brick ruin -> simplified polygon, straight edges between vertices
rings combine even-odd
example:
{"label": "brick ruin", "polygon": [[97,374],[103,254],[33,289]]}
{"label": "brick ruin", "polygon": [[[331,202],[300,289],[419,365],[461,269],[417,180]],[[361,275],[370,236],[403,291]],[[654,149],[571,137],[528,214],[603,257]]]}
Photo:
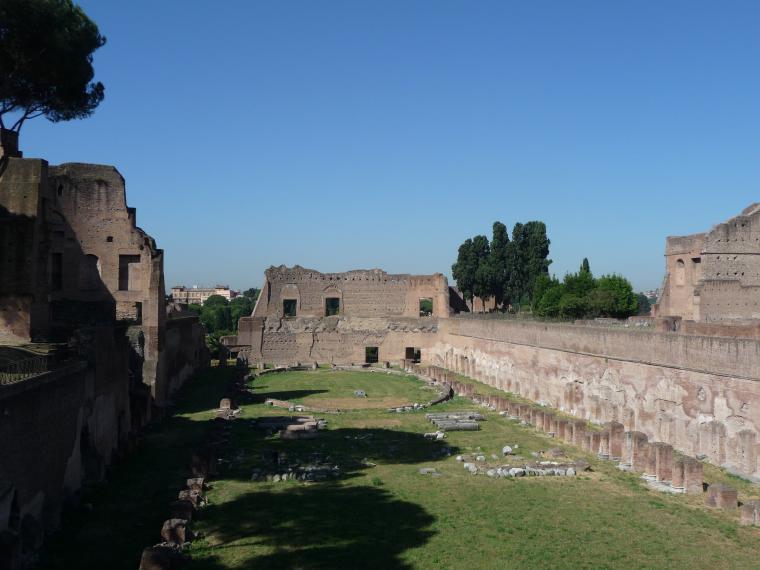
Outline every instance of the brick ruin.
{"label": "brick ruin", "polygon": [[0,155],[0,458],[0,556],[24,557],[36,549],[47,531],[57,526],[62,505],[76,500],[83,482],[100,480],[111,462],[129,448],[137,431],[153,417],[160,416],[184,381],[208,362],[204,331],[195,315],[166,311],[162,252],[151,237],[136,225],[136,209],[127,207],[124,179],[114,167],[79,163],[50,166],[42,159],[22,158],[15,146],[15,139],[4,130]]}
{"label": "brick ruin", "polygon": [[[548,323],[461,314],[462,299],[441,274],[427,276],[391,275],[378,269],[329,274],[303,268],[271,267],[266,273],[262,294],[251,316],[240,319],[238,336],[224,338],[225,345],[243,361],[253,364],[291,365],[297,363],[357,364],[384,361],[407,365],[410,360],[441,367],[595,423],[619,422],[625,431],[643,433],[650,442],[667,444],[687,454],[702,457],[737,474],[760,481],[758,429],[760,425],[760,309],[753,309],[760,301],[759,232],[760,206],[755,205],[706,234],[666,240],[667,276],[655,317],[632,318],[626,326],[611,326],[608,322]],[[419,311],[421,298],[433,300],[431,315]]]}
{"label": "brick ruin", "polygon": [[297,266],[293,268],[281,266],[268,268],[262,291],[251,316],[240,319],[237,337],[228,337],[224,341],[233,352],[242,351],[247,361],[287,363],[302,362],[363,363],[367,361],[391,360],[406,357],[413,358],[416,351],[431,345],[440,320],[450,314],[448,283],[443,274],[425,275],[392,275],[378,269],[326,274]]}
{"label": "brick ruin", "polygon": [[710,232],[678,237],[668,237],[666,243],[666,274],[655,310],[658,316],[673,316],[694,322],[737,324],[756,324],[760,316],[760,204],[752,204],[743,210],[741,214],[717,225]]}

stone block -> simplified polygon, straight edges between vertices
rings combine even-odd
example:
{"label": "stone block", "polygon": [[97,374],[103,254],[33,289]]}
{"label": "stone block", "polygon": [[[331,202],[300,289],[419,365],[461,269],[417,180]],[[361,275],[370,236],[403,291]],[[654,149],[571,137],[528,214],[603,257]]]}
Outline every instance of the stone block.
{"label": "stone block", "polygon": [[618,461],[623,458],[623,449],[625,428],[623,424],[618,422],[613,421],[608,423],[607,427],[609,431],[609,453],[610,459]]}
{"label": "stone block", "polygon": [[726,510],[735,510],[738,505],[738,493],[736,489],[724,484],[717,483],[709,486],[708,490],[705,497],[705,503],[707,506]]}
{"label": "stone block", "polygon": [[630,466],[635,471],[643,472],[645,470],[648,440],[647,436],[644,433],[636,431],[628,431],[624,433],[624,446],[622,462]]}
{"label": "stone block", "polygon": [[684,490],[684,457],[676,457],[673,462],[673,467],[671,485],[675,490]]}
{"label": "stone block", "polygon": [[219,409],[222,410],[231,410],[232,408],[232,403],[230,398],[224,398],[220,400]]}
{"label": "stone block", "polygon": [[185,557],[176,549],[168,546],[155,546],[146,548],[142,552],[139,570],[179,570],[185,566],[187,561]]}
{"label": "stone block", "polygon": [[760,525],[760,500],[751,500],[744,503],[740,508],[740,522],[744,525]]}
{"label": "stone block", "polygon": [[692,457],[683,457],[683,485],[684,489],[687,494],[697,494],[703,492],[703,463]]}
{"label": "stone block", "polygon": [[668,482],[672,481],[673,473],[673,449],[671,445],[663,442],[657,442],[653,444],[653,448],[655,459],[655,475],[657,480],[663,482]]}
{"label": "stone block", "polygon": [[164,542],[170,545],[181,546],[189,541],[190,536],[187,527],[188,520],[182,519],[169,519],[165,521],[161,530],[161,536]]}

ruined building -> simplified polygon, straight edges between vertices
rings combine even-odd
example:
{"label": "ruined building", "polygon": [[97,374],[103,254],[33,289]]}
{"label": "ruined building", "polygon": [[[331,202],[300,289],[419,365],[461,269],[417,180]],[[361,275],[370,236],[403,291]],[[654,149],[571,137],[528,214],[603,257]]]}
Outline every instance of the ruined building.
{"label": "ruined building", "polygon": [[710,232],[678,237],[668,237],[666,243],[666,274],[655,311],[658,316],[673,316],[692,321],[711,323],[736,324],[748,324],[760,318],[760,204],[752,204],[739,215],[714,227]]}
{"label": "ruined building", "polygon": [[136,211],[127,207],[124,180],[114,167],[84,164],[49,165],[45,160],[22,158],[16,147],[15,134],[2,130],[0,143],[0,459],[0,548],[12,549],[15,557],[34,549],[47,530],[56,526],[63,503],[75,499],[83,481],[100,479],[111,460],[125,449],[136,430],[154,415],[160,415],[176,389],[208,360],[203,329],[193,315],[170,314],[166,312],[163,271],[163,253],[152,238],[136,225]]}
{"label": "ruined building", "polygon": [[[667,239],[668,273],[658,309],[667,318],[634,318],[630,326],[534,322],[461,313],[463,302],[441,274],[425,276],[391,275],[379,270],[327,274],[299,267],[273,267],[267,270],[263,290],[251,316],[240,319],[238,336],[223,339],[228,348],[249,364],[288,365],[296,363],[370,364],[383,360],[407,366],[410,360],[446,368],[595,423],[620,422],[627,431],[643,432],[650,440],[667,443],[687,454],[701,456],[745,477],[760,480],[760,364],[760,336],[750,324],[760,316],[759,206],[752,206],[739,216],[703,235]],[[681,327],[673,327],[674,316],[682,319]]]}
{"label": "ruined building", "polygon": [[345,363],[398,359],[407,355],[410,359],[423,346],[428,346],[437,329],[438,318],[449,315],[449,295],[447,279],[442,274],[426,275],[392,275],[380,270],[359,270],[343,273],[325,274],[298,266],[291,268],[282,266],[267,269],[262,290],[251,316],[240,319],[237,337],[227,338],[226,342],[233,351],[242,350],[250,362],[279,362],[310,361]]}

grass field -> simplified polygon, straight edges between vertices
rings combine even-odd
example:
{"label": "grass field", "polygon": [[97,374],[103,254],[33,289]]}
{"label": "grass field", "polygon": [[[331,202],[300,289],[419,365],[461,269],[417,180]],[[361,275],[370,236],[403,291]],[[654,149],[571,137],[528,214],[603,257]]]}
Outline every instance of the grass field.
{"label": "grass field", "polygon": [[[209,503],[193,527],[203,535],[190,547],[191,568],[212,570],[231,568],[758,568],[760,561],[760,530],[738,526],[737,517],[704,508],[701,497],[669,496],[649,490],[640,479],[488,411],[481,432],[451,432],[443,443],[424,440],[421,434],[432,429],[422,413],[391,414],[381,409],[365,409],[325,415],[329,427],[316,440],[286,441],[253,430],[250,420],[258,416],[284,413],[252,401],[243,405],[239,418],[233,422],[231,443],[224,456],[230,459],[208,493]],[[148,435],[140,450],[117,470],[108,484],[88,494],[93,510],[74,513],[48,553],[53,568],[136,568],[142,546],[155,542],[168,504],[186,473],[184,458],[201,433],[202,421],[213,415],[227,370],[211,370],[188,387],[178,413]],[[375,374],[321,370],[263,376],[251,385],[259,403],[268,396],[317,405],[318,401],[350,398],[356,388],[381,402],[388,398],[421,401],[412,395],[429,393],[419,380]],[[445,446],[454,454],[475,451],[497,454],[504,444],[518,444],[520,454],[530,457],[530,452],[561,447],[572,457],[585,457],[594,470],[573,478],[492,479],[469,475],[455,459],[441,454]],[[263,450],[275,450],[306,462],[317,453],[342,467],[341,479],[318,483],[250,481],[251,470],[261,466]],[[434,409],[472,409],[472,403],[457,398]],[[756,487],[740,482],[740,500],[757,494]],[[419,467],[436,467],[443,475],[437,478],[418,474]],[[708,481],[728,480],[718,469],[707,468]],[[85,554],[98,563],[83,564]]]}

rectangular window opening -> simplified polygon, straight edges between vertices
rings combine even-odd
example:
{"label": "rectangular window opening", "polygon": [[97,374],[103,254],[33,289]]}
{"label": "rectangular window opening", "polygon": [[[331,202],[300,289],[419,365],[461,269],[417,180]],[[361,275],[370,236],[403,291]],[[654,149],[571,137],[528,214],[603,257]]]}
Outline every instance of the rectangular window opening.
{"label": "rectangular window opening", "polygon": [[379,351],[378,347],[365,347],[365,363],[370,364],[377,363],[379,360]]}
{"label": "rectangular window opening", "polygon": [[295,317],[297,310],[297,299],[283,299],[283,317]]}
{"label": "rectangular window opening", "polygon": [[405,359],[413,361],[415,363],[421,362],[421,349],[414,347],[405,347]]}
{"label": "rectangular window opening", "polygon": [[325,299],[325,316],[339,315],[340,311],[340,298],[335,298],[329,297]]}
{"label": "rectangular window opening", "polygon": [[139,290],[139,271],[140,255],[119,255],[119,290],[123,291],[134,290]]}
{"label": "rectangular window opening", "polygon": [[432,298],[419,298],[419,317],[427,317],[432,316],[433,312],[433,302]]}

